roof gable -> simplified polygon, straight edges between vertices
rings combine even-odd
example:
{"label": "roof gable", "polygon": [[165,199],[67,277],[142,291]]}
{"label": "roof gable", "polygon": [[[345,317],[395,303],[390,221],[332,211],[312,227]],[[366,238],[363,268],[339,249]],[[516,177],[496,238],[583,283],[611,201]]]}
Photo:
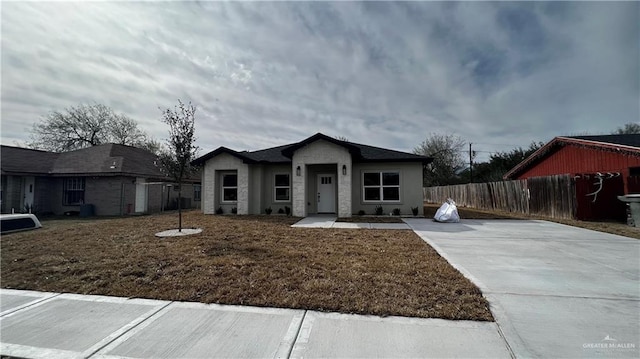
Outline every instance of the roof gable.
{"label": "roof gable", "polygon": [[323,140],[336,145],[343,147],[348,150],[352,157],[360,157],[360,151],[358,147],[351,143],[346,141],[339,140],[335,138],[325,135],[321,133],[317,133],[312,136],[297,143],[291,145],[282,151],[282,154],[286,157],[290,159],[292,158],[294,153],[299,149],[307,145],[319,140]]}
{"label": "roof gable", "polygon": [[637,155],[640,155],[640,134],[631,134],[627,135],[614,135],[574,136],[568,137],[560,136],[555,138],[543,146],[506,173],[503,177],[505,179],[511,179],[516,177],[530,168],[559,150],[561,147],[569,145],[578,146],[603,150],[607,150]]}

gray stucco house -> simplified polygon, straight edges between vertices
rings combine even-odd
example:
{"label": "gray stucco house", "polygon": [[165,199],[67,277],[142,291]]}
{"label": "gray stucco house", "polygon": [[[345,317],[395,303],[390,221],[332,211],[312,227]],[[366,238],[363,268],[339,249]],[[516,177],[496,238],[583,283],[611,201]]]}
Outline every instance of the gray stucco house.
{"label": "gray stucco house", "polygon": [[[83,205],[92,205],[94,215],[102,216],[114,216],[130,214],[159,212],[177,207],[177,188],[156,164],[157,156],[146,150],[118,144],[104,144],[68,152],[58,153],[8,146],[0,146],[1,171],[0,212],[6,213],[31,211],[40,214],[52,214],[61,215],[66,212],[80,211]],[[189,208],[200,208],[201,188],[198,177],[183,183],[182,199],[183,206]]]}
{"label": "gray stucco house", "polygon": [[344,141],[319,133],[296,143],[255,151],[235,151],[224,147],[220,147],[193,161],[193,165],[202,166],[202,209],[205,214],[214,214],[219,207],[226,213],[230,213],[234,207],[238,214],[264,214],[266,208],[270,208],[276,213],[281,208],[290,207],[294,216],[304,217],[311,214],[332,213],[340,217],[348,217],[361,211],[371,215],[380,204],[387,214],[397,207],[404,214],[410,214],[412,207],[418,207],[421,214],[423,200],[422,187],[424,166],[432,162],[431,158],[403,152]]}

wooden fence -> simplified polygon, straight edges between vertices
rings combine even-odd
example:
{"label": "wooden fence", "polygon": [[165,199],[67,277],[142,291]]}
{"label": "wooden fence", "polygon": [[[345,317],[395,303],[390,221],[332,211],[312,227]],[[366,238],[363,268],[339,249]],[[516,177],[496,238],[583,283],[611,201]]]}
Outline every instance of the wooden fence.
{"label": "wooden fence", "polygon": [[557,175],[553,176],[530,178],[531,179],[483,183],[475,183],[459,185],[428,187],[423,188],[423,197],[425,202],[432,203],[442,203],[448,198],[452,198],[459,206],[516,213],[537,215],[555,218],[574,219],[576,214],[575,183],[570,175]]}

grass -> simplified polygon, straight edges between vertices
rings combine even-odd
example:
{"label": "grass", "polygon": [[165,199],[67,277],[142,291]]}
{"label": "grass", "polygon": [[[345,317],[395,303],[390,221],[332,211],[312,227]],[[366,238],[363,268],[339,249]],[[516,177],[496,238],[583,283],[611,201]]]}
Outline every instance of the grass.
{"label": "grass", "polygon": [[[640,239],[640,228],[630,226],[624,223],[614,222],[591,222],[575,220],[561,219],[557,219],[538,216],[529,216],[522,214],[508,213],[496,211],[490,211],[471,208],[457,207],[461,220],[468,219],[537,219],[550,221],[563,224],[602,232],[614,234],[632,238]],[[425,217],[432,218],[441,204],[425,204],[424,209]]]}
{"label": "grass", "polygon": [[155,215],[140,217],[97,220],[69,220],[45,221],[42,229],[5,235],[0,239],[1,251],[2,288],[8,288],[186,301],[307,309],[387,316],[392,315],[468,320],[493,320],[486,301],[478,288],[452,267],[412,231],[290,228],[297,218],[278,216],[218,216],[204,215],[194,211],[185,213],[184,224],[204,229],[202,234],[164,239],[155,238],[154,233],[174,227],[177,221],[176,215]]}

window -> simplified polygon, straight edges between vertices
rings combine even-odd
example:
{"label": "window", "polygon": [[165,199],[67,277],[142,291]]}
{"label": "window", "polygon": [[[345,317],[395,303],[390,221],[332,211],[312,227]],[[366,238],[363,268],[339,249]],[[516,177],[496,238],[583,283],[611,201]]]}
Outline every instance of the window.
{"label": "window", "polygon": [[364,201],[400,201],[400,187],[399,172],[363,172],[363,187]]}
{"label": "window", "polygon": [[73,178],[65,178],[63,181],[63,205],[78,205],[84,203],[85,185],[85,178],[77,177]]}
{"label": "window", "polygon": [[237,202],[237,173],[222,173],[222,202]]}
{"label": "window", "polygon": [[201,201],[201,185],[197,184],[194,184],[193,187],[194,192],[193,196],[193,200],[196,201]]}
{"label": "window", "polygon": [[290,202],[290,174],[275,174],[274,185],[274,194],[276,202]]}

